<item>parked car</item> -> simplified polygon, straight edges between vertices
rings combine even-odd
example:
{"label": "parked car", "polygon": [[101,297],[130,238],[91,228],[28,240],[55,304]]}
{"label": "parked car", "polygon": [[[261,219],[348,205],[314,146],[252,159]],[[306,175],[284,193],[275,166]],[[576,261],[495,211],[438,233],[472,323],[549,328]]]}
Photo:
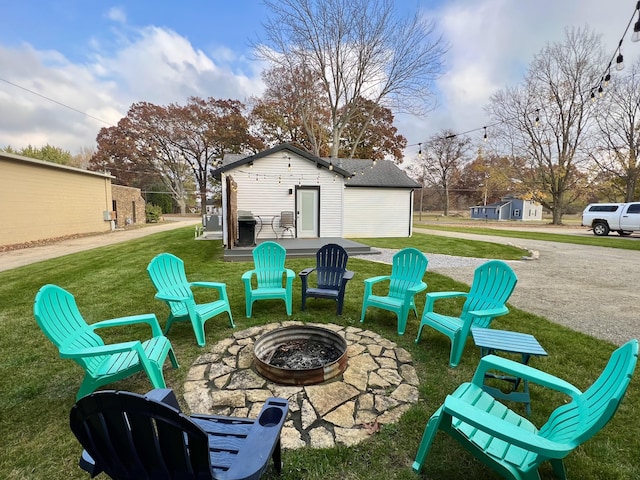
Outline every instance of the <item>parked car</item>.
{"label": "parked car", "polygon": [[589,204],[584,210],[582,216],[582,225],[591,228],[596,236],[607,236],[611,230],[622,236],[630,235],[635,231],[640,231],[640,202],[630,202],[628,203],[599,203]]}

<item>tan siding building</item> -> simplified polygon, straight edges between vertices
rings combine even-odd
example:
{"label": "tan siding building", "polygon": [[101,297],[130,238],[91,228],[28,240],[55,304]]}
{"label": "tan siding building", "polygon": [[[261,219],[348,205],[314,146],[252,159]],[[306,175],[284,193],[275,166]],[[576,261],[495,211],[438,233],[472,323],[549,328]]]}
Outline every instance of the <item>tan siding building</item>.
{"label": "tan siding building", "polygon": [[112,207],[111,175],[83,170],[12,154],[0,152],[0,246],[10,245],[64,237],[71,235],[105,232],[111,229],[110,214]]}

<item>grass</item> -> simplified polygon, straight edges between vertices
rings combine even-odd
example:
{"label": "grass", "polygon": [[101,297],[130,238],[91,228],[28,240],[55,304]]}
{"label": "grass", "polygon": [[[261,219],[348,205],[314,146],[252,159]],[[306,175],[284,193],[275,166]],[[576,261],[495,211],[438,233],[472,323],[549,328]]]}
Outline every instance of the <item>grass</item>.
{"label": "grass", "polygon": [[[36,291],[45,283],[56,283],[73,293],[87,322],[153,311],[163,325],[168,312],[165,306],[153,298],[155,292],[145,270],[151,258],[164,250],[183,258],[190,280],[218,280],[227,284],[237,330],[284,319],[284,305],[273,302],[256,302],[252,319],[245,318],[241,274],[253,266],[249,263],[223,263],[220,242],[193,240],[192,228],[185,228],[43,262],[0,273],[0,438],[0,479],[87,479],[87,475],[77,466],[80,447],[68,428],[68,415],[82,377],[82,370],[71,361],[60,359],[56,350],[39,330],[31,312]],[[362,326],[393,340],[412,354],[420,379],[420,400],[397,424],[389,425],[358,446],[285,451],[282,480],[307,479],[384,479],[499,478],[443,434],[437,437],[421,476],[410,470],[426,421],[449,392],[471,377],[480,354],[470,339],[459,368],[448,369],[449,340],[435,332],[424,331],[419,345],[414,343],[418,322],[411,317],[405,335],[398,338],[395,319],[385,311],[370,310],[364,324],[359,323],[364,278],[389,273],[390,266],[353,258],[348,263],[357,275],[348,287],[343,316],[336,319],[334,303],[311,300],[305,313],[299,311],[300,281],[294,281],[294,320]],[[601,371],[615,345],[573,331],[513,307],[510,314],[495,321],[495,327],[535,334],[550,356],[531,360],[532,365],[569,380],[581,389],[589,386]],[[565,459],[570,479],[640,479],[640,442],[637,425],[640,401],[638,379],[633,379],[626,398],[610,425]],[[427,253],[444,253],[493,258],[518,258],[523,254],[508,247],[417,234],[413,239],[390,239],[366,240],[381,247],[415,246]],[[205,350],[198,348],[190,326],[178,323],[169,334],[182,368],[174,370],[167,365],[164,377],[182,399],[183,386],[190,364]],[[549,391],[532,386],[532,421],[540,426],[552,410],[564,400]],[[149,337],[148,327],[137,326],[103,331],[106,342]],[[206,322],[207,348],[231,333],[226,318]],[[465,289],[465,285],[429,271],[425,278],[431,291]],[[145,375],[139,374],[108,386],[142,393],[151,388]],[[310,259],[287,260],[287,266],[297,272],[310,265]],[[547,465],[542,472],[543,478],[553,478]],[[419,311],[424,306],[424,294],[417,298]],[[270,470],[264,478],[277,478]],[[512,407],[523,413],[522,404]],[[446,305],[452,314],[455,304]]]}
{"label": "grass", "polygon": [[614,248],[633,250],[640,250],[640,242],[637,237],[619,237],[615,235],[605,237],[572,235],[551,233],[534,231],[523,231],[503,229],[475,227],[470,227],[446,225],[416,224],[415,227],[424,230],[435,230],[477,234],[482,235],[547,241]]}

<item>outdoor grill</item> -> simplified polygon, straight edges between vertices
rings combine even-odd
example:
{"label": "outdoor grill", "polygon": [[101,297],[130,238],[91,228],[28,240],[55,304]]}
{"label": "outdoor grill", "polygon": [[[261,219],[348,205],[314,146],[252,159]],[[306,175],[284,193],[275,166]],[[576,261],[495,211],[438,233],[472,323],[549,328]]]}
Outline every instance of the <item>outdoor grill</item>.
{"label": "outdoor grill", "polygon": [[243,210],[238,210],[238,246],[255,246],[255,227],[257,222],[252,212]]}

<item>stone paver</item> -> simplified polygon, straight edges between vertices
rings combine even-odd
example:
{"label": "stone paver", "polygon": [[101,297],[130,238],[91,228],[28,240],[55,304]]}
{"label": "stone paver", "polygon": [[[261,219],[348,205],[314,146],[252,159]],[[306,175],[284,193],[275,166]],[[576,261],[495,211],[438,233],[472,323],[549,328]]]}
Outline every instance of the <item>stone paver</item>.
{"label": "stone paver", "polygon": [[234,332],[232,337],[218,342],[197,358],[188,373],[183,396],[192,412],[243,417],[256,417],[267,397],[276,396],[289,399],[290,413],[281,434],[283,448],[294,449],[305,447],[324,448],[340,444],[350,446],[365,440],[377,424],[395,423],[418,399],[418,380],[410,353],[375,332],[332,324],[313,324],[340,333],[347,341],[348,365],[342,376],[321,384],[304,386],[277,385],[256,373],[251,361],[254,342],[264,333],[283,326],[303,325],[299,322],[281,322]]}

